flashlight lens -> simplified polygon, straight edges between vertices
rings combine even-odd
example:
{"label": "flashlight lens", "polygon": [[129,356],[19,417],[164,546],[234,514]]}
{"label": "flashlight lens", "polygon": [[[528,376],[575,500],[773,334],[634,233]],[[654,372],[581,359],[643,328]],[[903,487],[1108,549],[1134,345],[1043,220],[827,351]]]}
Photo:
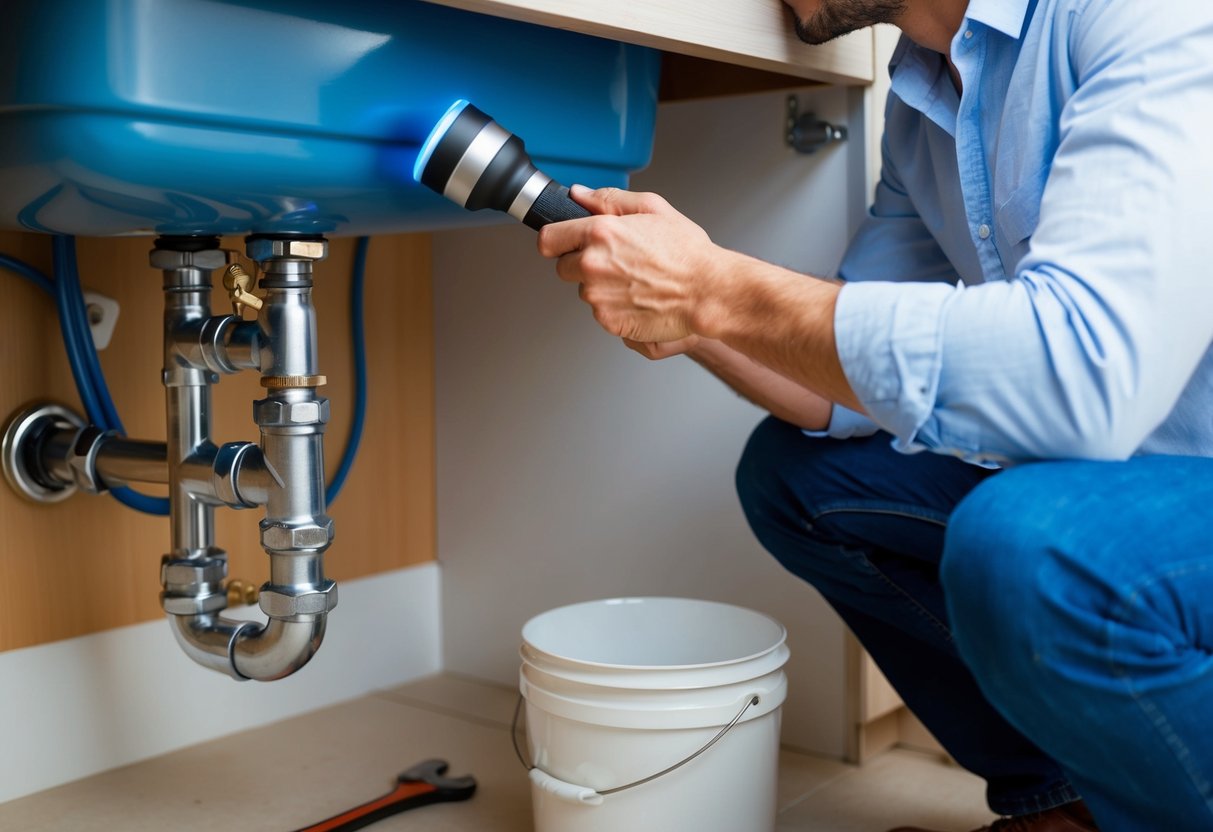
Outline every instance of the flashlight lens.
{"label": "flashlight lens", "polygon": [[459,99],[451,106],[439,121],[424,142],[413,169],[413,179],[420,184],[423,171],[428,163],[436,146],[454,121],[470,102],[464,99]]}

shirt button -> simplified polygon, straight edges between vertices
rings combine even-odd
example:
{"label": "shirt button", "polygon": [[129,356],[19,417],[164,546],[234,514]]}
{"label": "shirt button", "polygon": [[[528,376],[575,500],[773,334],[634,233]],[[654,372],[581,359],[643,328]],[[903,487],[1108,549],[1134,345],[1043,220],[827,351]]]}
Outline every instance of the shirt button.
{"label": "shirt button", "polygon": [[983,223],[978,227],[977,232],[980,239],[985,240],[990,237],[991,231],[989,225]]}
{"label": "shirt button", "polygon": [[973,37],[973,33],[972,30],[966,30],[964,34],[964,38],[967,40],[971,39]]}

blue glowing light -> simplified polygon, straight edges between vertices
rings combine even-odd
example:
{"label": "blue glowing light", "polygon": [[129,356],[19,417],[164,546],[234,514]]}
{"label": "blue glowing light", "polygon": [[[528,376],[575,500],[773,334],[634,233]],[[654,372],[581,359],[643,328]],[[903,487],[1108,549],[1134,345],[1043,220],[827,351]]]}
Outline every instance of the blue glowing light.
{"label": "blue glowing light", "polygon": [[423,145],[413,169],[413,175],[414,181],[420,183],[422,174],[437,144],[459,115],[471,103],[464,99],[459,99],[451,106],[430,133]]}

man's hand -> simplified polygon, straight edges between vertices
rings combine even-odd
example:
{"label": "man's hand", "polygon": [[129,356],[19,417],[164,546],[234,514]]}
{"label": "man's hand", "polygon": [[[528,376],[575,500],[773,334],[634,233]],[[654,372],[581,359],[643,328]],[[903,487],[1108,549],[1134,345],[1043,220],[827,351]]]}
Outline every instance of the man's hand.
{"label": "man's hand", "polygon": [[[623,338],[629,347],[654,360],[685,352],[750,399],[779,413],[796,414],[797,423],[818,425],[828,421],[831,400],[862,411],[841,368],[834,342],[833,318],[839,285],[816,279],[716,246],[703,230],[658,196],[609,188],[592,191],[574,185],[570,195],[595,216],[546,225],[539,233],[538,248],[543,257],[558,258],[557,273],[563,280],[580,284],[580,295],[593,309],[595,319],[609,332]],[[772,394],[789,383],[799,389]]]}
{"label": "man's hand", "polygon": [[[596,216],[547,225],[539,232],[538,247],[543,257],[558,258],[557,272],[562,280],[580,284],[580,297],[592,307],[595,318],[603,328],[633,344],[660,345],[693,337],[692,321],[703,301],[702,284],[711,270],[712,256],[719,251],[703,230],[656,195],[606,188],[593,191],[574,185],[570,195]],[[660,350],[637,350],[656,359]]]}

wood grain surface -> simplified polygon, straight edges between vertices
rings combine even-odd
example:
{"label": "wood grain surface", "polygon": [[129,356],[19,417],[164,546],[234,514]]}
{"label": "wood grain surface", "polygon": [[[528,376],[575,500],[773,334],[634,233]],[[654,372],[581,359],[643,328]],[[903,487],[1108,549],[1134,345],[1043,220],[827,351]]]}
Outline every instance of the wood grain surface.
{"label": "wood grain surface", "polygon": [[436,4],[593,35],[689,55],[829,83],[859,85],[871,83],[875,77],[872,32],[867,28],[819,46],[810,46],[799,41],[793,31],[789,10],[778,0],[609,0],[428,0]]}

